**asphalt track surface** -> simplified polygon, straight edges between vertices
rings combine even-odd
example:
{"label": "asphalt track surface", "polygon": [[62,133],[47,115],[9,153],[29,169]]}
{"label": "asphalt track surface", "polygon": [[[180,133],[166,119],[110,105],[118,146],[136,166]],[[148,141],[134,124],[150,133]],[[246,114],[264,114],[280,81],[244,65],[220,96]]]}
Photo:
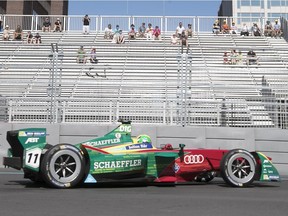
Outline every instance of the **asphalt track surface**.
{"label": "asphalt track surface", "polygon": [[52,189],[47,187],[43,184],[37,184],[23,178],[23,172],[2,168],[0,171],[0,216],[7,216],[89,216],[165,216],[169,215],[178,216],[190,216],[194,215],[209,216],[286,216],[288,211],[288,181],[284,180],[279,183],[264,183],[256,182],[253,187],[245,188],[233,188],[228,186],[219,178],[214,179],[210,184],[195,184],[159,187],[159,186],[127,186],[122,185],[114,186],[108,185],[94,186],[72,189]]}

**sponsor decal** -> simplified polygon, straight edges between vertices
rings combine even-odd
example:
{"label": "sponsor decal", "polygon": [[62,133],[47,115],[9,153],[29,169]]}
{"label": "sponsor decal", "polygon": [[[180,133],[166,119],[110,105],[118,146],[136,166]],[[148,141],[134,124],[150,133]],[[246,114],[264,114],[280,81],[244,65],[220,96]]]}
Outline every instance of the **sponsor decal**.
{"label": "sponsor decal", "polygon": [[186,155],[184,158],[184,163],[187,164],[200,164],[204,162],[204,156],[200,154],[198,155]]}
{"label": "sponsor decal", "polygon": [[100,141],[87,142],[83,143],[84,145],[93,146],[100,146],[104,145],[115,144],[120,142],[120,139],[118,138],[114,138],[116,139],[98,140]]}
{"label": "sponsor decal", "polygon": [[25,144],[32,143],[37,143],[39,139],[40,138],[34,137],[36,138],[28,138],[25,143]]}
{"label": "sponsor decal", "polygon": [[18,136],[20,137],[24,137],[28,136],[32,137],[35,136],[39,137],[42,136],[46,136],[46,134],[43,130],[43,132],[35,131],[36,132],[31,131],[33,132],[29,131],[19,131]]}
{"label": "sponsor decal", "polygon": [[153,148],[152,144],[150,143],[144,143],[140,144],[135,144],[128,146],[126,146],[126,150],[140,149],[144,149]]}
{"label": "sponsor decal", "polygon": [[137,159],[133,160],[126,160],[112,161],[108,161],[94,162],[94,170],[101,169],[119,168],[125,168],[130,167],[141,166],[141,159]]}
{"label": "sponsor decal", "polygon": [[174,172],[176,173],[180,170],[180,166],[176,163],[174,165]]}

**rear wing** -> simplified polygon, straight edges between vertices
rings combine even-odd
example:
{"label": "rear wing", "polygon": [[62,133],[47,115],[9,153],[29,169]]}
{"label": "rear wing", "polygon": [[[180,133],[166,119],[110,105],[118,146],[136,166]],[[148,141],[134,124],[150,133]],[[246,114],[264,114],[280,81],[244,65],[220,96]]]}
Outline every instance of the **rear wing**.
{"label": "rear wing", "polygon": [[8,131],[7,134],[6,138],[12,149],[12,156],[17,157],[22,157],[24,149],[30,148],[36,145],[41,144],[46,144],[46,128],[25,128],[27,129],[22,129],[18,130]]}

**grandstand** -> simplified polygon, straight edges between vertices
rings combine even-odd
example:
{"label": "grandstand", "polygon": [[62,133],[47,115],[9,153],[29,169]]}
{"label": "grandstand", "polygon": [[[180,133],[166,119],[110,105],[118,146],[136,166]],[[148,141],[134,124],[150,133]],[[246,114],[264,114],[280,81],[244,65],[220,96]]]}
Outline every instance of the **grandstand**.
{"label": "grandstand", "polygon": [[[127,40],[125,44],[114,44],[104,38],[102,29],[108,21],[97,17],[93,22],[97,23],[101,20],[99,30],[93,31],[88,35],[83,35],[81,31],[71,30],[53,33],[41,33],[43,43],[39,45],[32,45],[24,42],[8,41],[0,41],[1,51],[0,56],[1,62],[0,75],[0,93],[3,103],[7,107],[5,119],[9,122],[114,122],[119,118],[124,118],[128,116],[136,123],[179,125],[221,126],[240,127],[267,127],[286,128],[287,108],[287,65],[288,55],[284,48],[288,43],[283,39],[262,37],[242,37],[235,35],[215,35],[206,31],[196,31],[194,19],[194,36],[188,39],[189,49],[170,45],[171,27],[166,25],[161,41],[149,41],[145,39]],[[88,54],[93,46],[97,48],[98,64],[76,64],[76,58],[77,50],[82,44]],[[234,49],[243,53],[243,64],[223,64],[223,53]],[[252,47],[259,59],[260,65],[245,65],[246,54]],[[112,21],[119,20],[124,27],[126,18],[111,17]],[[162,22],[159,26],[163,26],[161,17],[154,17],[154,22]],[[132,21],[141,23],[137,17]],[[166,23],[177,22],[166,19]],[[192,20],[184,17],[187,23]]]}

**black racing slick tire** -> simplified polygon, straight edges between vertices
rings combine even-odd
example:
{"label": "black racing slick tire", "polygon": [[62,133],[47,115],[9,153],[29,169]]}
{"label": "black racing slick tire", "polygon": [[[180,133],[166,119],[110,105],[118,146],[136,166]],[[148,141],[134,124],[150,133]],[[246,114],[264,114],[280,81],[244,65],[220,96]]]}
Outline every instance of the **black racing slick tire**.
{"label": "black racing slick tire", "polygon": [[241,149],[234,149],[225,154],[222,159],[220,163],[220,172],[222,177],[226,183],[232,186],[237,187],[246,187],[252,184],[257,174],[256,162],[255,159],[251,153],[245,150]]}
{"label": "black racing slick tire", "polygon": [[58,144],[49,149],[45,154],[42,161],[41,166],[41,170],[42,176],[45,182],[50,186],[56,188],[71,188],[75,187],[80,184],[83,180],[85,172],[85,158],[83,152],[78,148],[72,145],[68,144]]}

